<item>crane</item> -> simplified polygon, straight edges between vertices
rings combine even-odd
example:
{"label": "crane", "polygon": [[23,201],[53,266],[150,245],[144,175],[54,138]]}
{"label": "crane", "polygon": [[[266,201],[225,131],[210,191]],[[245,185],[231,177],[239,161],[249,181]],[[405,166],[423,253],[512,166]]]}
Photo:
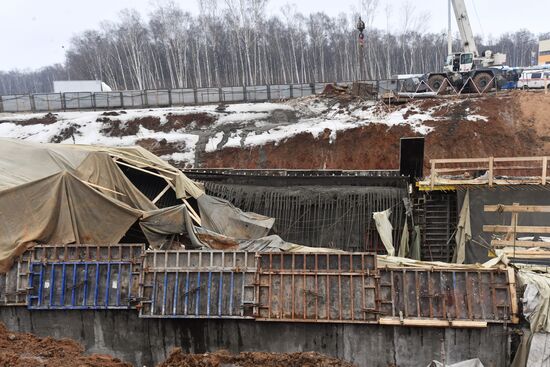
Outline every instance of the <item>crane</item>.
{"label": "crane", "polygon": [[[466,5],[464,0],[449,0],[449,8],[448,55],[442,72],[425,74],[424,79],[433,91],[439,91],[447,79],[454,88],[462,89],[468,87],[479,92],[487,91],[493,88],[497,79],[505,79],[509,76],[496,67],[504,65],[506,61],[506,55],[499,53],[494,54],[489,50],[485,51],[483,55],[480,56],[476,45],[467,10]],[[451,31],[451,4],[454,12],[455,19],[458,26],[462,44],[462,51],[458,52],[452,52]]]}

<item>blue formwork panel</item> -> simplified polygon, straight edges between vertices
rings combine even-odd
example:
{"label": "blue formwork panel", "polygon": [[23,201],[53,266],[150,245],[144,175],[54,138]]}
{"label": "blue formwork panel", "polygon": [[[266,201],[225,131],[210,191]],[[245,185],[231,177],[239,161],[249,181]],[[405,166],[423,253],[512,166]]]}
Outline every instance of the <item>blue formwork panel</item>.
{"label": "blue formwork panel", "polygon": [[146,318],[253,318],[254,284],[256,266],[256,259],[253,253],[221,251],[148,251],[144,259],[142,282],[140,316]]}
{"label": "blue formwork panel", "polygon": [[135,308],[138,298],[140,272],[134,263],[126,261],[100,261],[78,262],[73,261],[61,262],[34,262],[30,263],[29,280],[29,287],[27,305],[28,309],[122,309]]}

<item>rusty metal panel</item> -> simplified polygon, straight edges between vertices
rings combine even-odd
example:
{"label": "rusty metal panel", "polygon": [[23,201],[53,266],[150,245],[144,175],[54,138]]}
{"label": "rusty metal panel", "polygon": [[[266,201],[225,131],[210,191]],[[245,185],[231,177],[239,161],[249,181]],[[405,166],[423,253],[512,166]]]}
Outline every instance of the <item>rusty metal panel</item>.
{"label": "rusty metal panel", "polygon": [[258,305],[256,313],[258,320],[308,322],[376,323],[379,314],[376,262],[376,255],[364,253],[342,254],[302,253],[265,253],[261,255],[257,284]]}
{"label": "rusty metal panel", "polygon": [[469,270],[396,268],[392,269],[380,269],[380,282],[381,314],[385,317],[393,317],[399,319],[429,319],[469,321],[510,322],[512,310],[511,292],[507,270]]}
{"label": "rusty metal panel", "polygon": [[14,263],[9,271],[5,273],[0,273],[0,306],[22,306],[26,305],[27,301],[28,278],[29,264],[31,257],[31,253],[28,251],[15,259]]}
{"label": "rusty metal panel", "polygon": [[144,259],[143,278],[141,290],[142,306],[140,310],[140,317],[176,318],[252,318],[252,308],[255,300],[254,289],[255,273],[257,269],[256,254],[240,251],[159,251],[153,250],[147,252]]}
{"label": "rusty metal panel", "polygon": [[40,263],[32,262],[30,266],[28,301],[27,308],[32,309],[120,309],[135,308],[138,302],[139,279],[140,273],[139,265],[130,262],[112,261],[58,261],[54,260]]}

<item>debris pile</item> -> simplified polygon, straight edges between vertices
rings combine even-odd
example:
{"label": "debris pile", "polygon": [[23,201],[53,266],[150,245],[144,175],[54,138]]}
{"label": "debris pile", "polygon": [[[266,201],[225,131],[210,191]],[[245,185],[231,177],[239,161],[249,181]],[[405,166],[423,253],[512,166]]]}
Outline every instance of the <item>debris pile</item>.
{"label": "debris pile", "polygon": [[253,352],[244,352],[236,355],[232,354],[227,351],[219,351],[215,353],[197,354],[184,354],[181,349],[175,348],[171,353],[168,359],[157,367],[264,367],[354,367],[353,364],[317,353],[313,352],[279,353]]}
{"label": "debris pile", "polygon": [[0,366],[19,367],[72,367],[77,366],[84,367],[132,367],[131,364],[123,362],[116,358],[106,355],[99,354],[85,355],[83,346],[73,340],[65,339],[55,339],[50,337],[42,338],[26,333],[11,332],[2,324],[0,324]]}

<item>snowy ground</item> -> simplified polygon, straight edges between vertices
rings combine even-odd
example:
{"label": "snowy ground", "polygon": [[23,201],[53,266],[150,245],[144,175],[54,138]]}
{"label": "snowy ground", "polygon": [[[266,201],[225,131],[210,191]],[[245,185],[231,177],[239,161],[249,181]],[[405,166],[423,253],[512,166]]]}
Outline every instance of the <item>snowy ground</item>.
{"label": "snowy ground", "polygon": [[[46,122],[31,119],[43,119],[46,113],[26,114],[0,114],[0,136],[28,140],[36,142],[53,142],[118,146],[134,145],[146,140],[154,139],[165,144],[179,144],[180,149],[163,154],[158,153],[165,159],[173,161],[183,166],[195,165],[198,153],[209,152],[231,147],[235,148],[269,144],[277,144],[298,134],[308,133],[317,137],[329,129],[331,142],[335,141],[338,132],[371,124],[383,124],[388,126],[407,125],[420,134],[426,135],[433,129],[425,122],[441,121],[443,117],[435,117],[434,112],[442,107],[441,102],[435,107],[419,110],[415,104],[407,104],[400,107],[390,109],[380,103],[372,102],[354,102],[343,105],[337,100],[312,96],[293,100],[283,103],[234,104],[227,107],[225,111],[217,111],[215,105],[203,106],[128,110],[116,116],[105,116],[104,111],[62,112],[56,113]],[[122,134],[114,136],[105,132],[105,127],[114,122],[127,129],[137,118],[151,117],[160,119],[160,128],[147,128],[141,124],[131,135]],[[206,126],[201,125],[199,121],[176,127],[172,129],[168,117],[172,115],[183,116],[191,114],[203,114],[213,121]],[[486,117],[475,114],[475,111],[468,111],[467,120],[478,120],[487,121]],[[456,102],[451,100],[444,103],[448,106]]]}

